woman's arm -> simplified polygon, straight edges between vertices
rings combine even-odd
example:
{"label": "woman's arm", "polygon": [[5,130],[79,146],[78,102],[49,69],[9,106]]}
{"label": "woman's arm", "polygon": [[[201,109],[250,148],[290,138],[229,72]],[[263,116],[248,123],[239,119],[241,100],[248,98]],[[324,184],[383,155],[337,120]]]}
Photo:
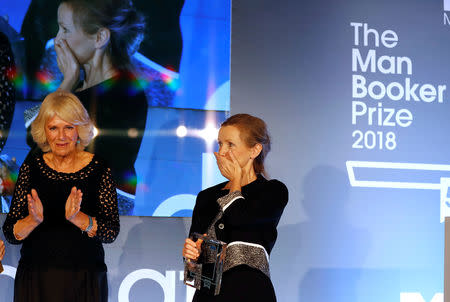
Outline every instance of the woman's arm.
{"label": "woman's arm", "polygon": [[[30,166],[25,162],[21,167],[16,185],[15,187],[10,209],[3,226],[3,231],[7,241],[13,244],[18,244],[31,233],[38,224],[29,214],[29,204],[27,195],[29,195],[31,186],[30,181]],[[20,232],[19,237],[16,239],[15,230]]]}
{"label": "woman's arm", "polygon": [[94,219],[94,223],[95,237],[99,238],[104,243],[110,243],[114,241],[118,235],[120,230],[120,224],[118,210],[117,196],[116,187],[112,177],[110,168],[106,168],[102,174],[100,184],[98,188],[98,198],[97,213]]}

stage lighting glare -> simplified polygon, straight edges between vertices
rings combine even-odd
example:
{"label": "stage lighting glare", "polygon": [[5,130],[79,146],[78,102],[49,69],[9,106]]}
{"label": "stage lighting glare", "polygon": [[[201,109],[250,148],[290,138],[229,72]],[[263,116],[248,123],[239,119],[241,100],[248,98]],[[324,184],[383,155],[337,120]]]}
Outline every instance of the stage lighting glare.
{"label": "stage lighting glare", "polygon": [[201,136],[206,142],[210,143],[214,142],[217,138],[218,134],[218,129],[213,125],[209,124],[202,130],[201,131]]}
{"label": "stage lighting glare", "polygon": [[93,127],[93,138],[94,138],[99,134],[99,130],[95,127]]}
{"label": "stage lighting glare", "polygon": [[138,130],[135,128],[129,128],[127,132],[128,136],[131,138],[136,138],[138,135]]}
{"label": "stage lighting glare", "polygon": [[181,137],[185,137],[187,134],[187,129],[184,125],[180,125],[176,130],[176,135],[181,138]]}

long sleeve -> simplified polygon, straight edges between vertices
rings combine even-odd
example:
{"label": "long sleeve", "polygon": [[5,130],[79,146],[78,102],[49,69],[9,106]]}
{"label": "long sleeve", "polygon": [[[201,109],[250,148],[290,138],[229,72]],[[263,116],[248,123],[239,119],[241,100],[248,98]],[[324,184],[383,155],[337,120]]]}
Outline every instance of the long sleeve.
{"label": "long sleeve", "polygon": [[192,233],[197,232],[204,232],[202,231],[201,222],[201,216],[199,212],[200,210],[199,200],[201,200],[201,196],[202,192],[200,192],[197,196],[195,205],[193,210],[192,219],[191,225],[189,233],[189,237]]}
{"label": "long sleeve", "polygon": [[224,183],[218,185],[205,190],[200,192],[197,196],[195,205],[193,210],[191,226],[189,233],[190,236],[193,232],[202,233],[200,234],[206,233],[209,226],[215,217],[219,210],[219,205],[215,201],[219,195],[225,194],[225,191],[221,191],[220,188],[226,184]]}
{"label": "long sleeve", "polygon": [[14,226],[18,220],[25,218],[28,214],[28,209],[27,194],[29,194],[31,190],[30,185],[30,167],[26,162],[21,166],[18,178],[16,184],[10,209],[3,226],[3,230],[6,240],[12,244],[20,244],[21,242],[14,237],[13,230]]}
{"label": "long sleeve", "polygon": [[120,224],[118,210],[116,187],[112,178],[110,169],[107,167],[101,177],[98,194],[98,198],[99,200],[97,210],[97,216],[96,216],[98,227],[96,237],[104,243],[112,243],[117,237],[120,230]]}

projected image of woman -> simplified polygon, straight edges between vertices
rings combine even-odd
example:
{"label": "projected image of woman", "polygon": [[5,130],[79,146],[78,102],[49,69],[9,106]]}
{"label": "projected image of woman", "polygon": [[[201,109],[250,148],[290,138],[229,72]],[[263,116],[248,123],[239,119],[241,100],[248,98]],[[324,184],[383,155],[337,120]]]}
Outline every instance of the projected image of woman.
{"label": "projected image of woman", "polygon": [[[135,9],[130,0],[67,0],[60,4],[58,10],[58,20],[59,30],[54,42],[58,66],[64,77],[59,89],[73,91],[85,106],[99,131],[98,135],[87,149],[106,159],[111,166],[123,200],[131,200],[136,190],[136,174],[134,165],[142,139],[147,116],[147,100],[143,90],[139,86],[132,72],[130,61],[130,56],[137,50],[142,39],[145,25],[143,18]],[[121,206],[121,214],[129,214],[132,209],[132,205],[118,201]]]}
{"label": "projected image of woman", "polygon": [[[228,181],[202,191],[198,194],[193,213],[190,234],[195,233],[206,234],[214,238],[228,243],[224,264],[224,271],[220,293],[215,297],[209,288],[203,287],[195,293],[193,301],[199,302],[238,301],[263,301],[272,302],[276,301],[275,293],[270,278],[268,257],[275,243],[277,236],[276,228],[288,199],[288,192],[286,186],[278,180],[266,180],[265,176],[264,160],[270,149],[270,140],[265,122],[258,118],[247,114],[237,114],[227,119],[221,126],[218,137],[219,149],[215,154],[220,172]],[[190,260],[198,260],[206,270],[208,260],[202,258],[200,240],[194,241],[187,237],[183,250],[183,256],[188,266]]]}

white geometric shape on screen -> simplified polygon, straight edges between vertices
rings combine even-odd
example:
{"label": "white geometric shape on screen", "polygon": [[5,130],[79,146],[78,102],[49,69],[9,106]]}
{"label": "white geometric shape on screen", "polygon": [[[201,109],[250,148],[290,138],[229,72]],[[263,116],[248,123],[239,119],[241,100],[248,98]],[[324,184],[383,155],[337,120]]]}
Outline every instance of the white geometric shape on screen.
{"label": "white geometric shape on screen", "polygon": [[450,172],[450,165],[432,164],[408,163],[384,162],[362,161],[347,161],[346,165],[350,183],[354,187],[388,188],[403,189],[415,189],[440,190],[440,223],[444,222],[446,216],[450,216],[450,200],[447,196],[450,184],[450,178],[443,177],[439,178],[439,182],[413,182],[397,181],[390,179],[385,181],[371,180],[356,180],[354,170],[355,168],[388,169],[405,170],[406,173],[411,170],[422,171],[435,171]]}
{"label": "white geometric shape on screen", "polygon": [[223,182],[227,180],[225,177],[223,177],[218,168],[216,161],[216,159],[213,153],[202,153],[202,190]]}
{"label": "white geometric shape on screen", "polygon": [[177,212],[183,210],[192,210],[195,205],[196,196],[191,194],[179,194],[171,197],[162,202],[155,210],[151,216],[161,216],[170,217]]}
{"label": "white geometric shape on screen", "polygon": [[450,0],[444,0],[444,11],[450,11]]}
{"label": "white geometric shape on screen", "polygon": [[441,183],[439,182],[432,183],[422,182],[409,182],[390,180],[383,181],[367,180],[355,180],[354,168],[390,169],[403,170],[439,171],[450,172],[450,165],[432,164],[410,163],[384,162],[362,161],[347,161],[346,165],[350,183],[353,187],[363,187],[386,188],[411,189],[441,190]]}
{"label": "white geometric shape on screen", "polygon": [[208,99],[205,105],[204,111],[205,110],[218,110],[229,111],[230,105],[230,81],[226,81],[219,87],[216,90]]}
{"label": "white geometric shape on screen", "polygon": [[5,275],[11,277],[13,279],[15,279],[16,271],[17,269],[14,267],[7,265],[3,265],[4,270],[0,275]]}
{"label": "white geometric shape on screen", "polygon": [[179,78],[179,74],[178,73],[168,69],[152,61],[137,51],[133,56],[134,58],[142,63],[148,67],[149,67],[173,79],[177,79]]}

